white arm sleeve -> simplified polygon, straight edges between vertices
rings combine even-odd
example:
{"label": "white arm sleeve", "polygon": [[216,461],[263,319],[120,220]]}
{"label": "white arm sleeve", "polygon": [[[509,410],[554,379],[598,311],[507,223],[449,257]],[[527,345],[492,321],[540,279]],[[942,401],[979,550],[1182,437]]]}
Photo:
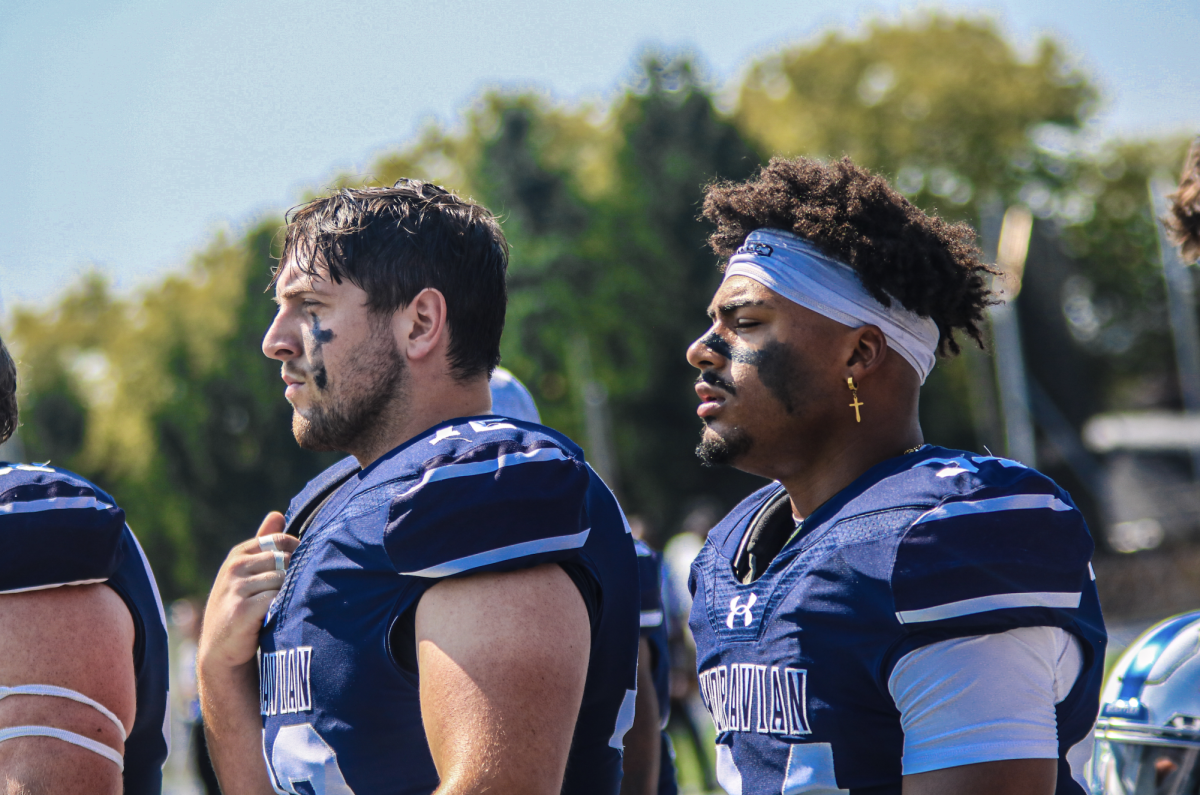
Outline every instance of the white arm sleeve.
{"label": "white arm sleeve", "polygon": [[1083,657],[1078,638],[1058,627],[1022,627],[1002,633],[958,638],[925,646],[904,656],[894,667],[887,685],[900,714],[904,737],[902,769],[905,775],[989,761],[1059,757],[1055,705],[1067,697],[1082,668]]}

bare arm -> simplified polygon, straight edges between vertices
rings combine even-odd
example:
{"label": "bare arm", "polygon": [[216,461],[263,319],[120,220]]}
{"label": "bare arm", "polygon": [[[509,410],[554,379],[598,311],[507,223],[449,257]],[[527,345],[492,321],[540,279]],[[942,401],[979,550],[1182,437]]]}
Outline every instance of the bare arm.
{"label": "bare arm", "polygon": [[[21,726],[42,726],[65,730],[100,743],[123,754],[125,734],[132,728],[136,711],[136,685],[133,658],[135,632],[132,617],[122,599],[110,587],[99,585],[67,586],[0,596],[0,686],[50,685],[71,689],[104,705],[121,720],[124,732],[95,708],[63,698],[32,695],[12,695],[0,701],[0,729]],[[26,795],[118,795],[124,786],[120,769],[115,762],[95,752],[52,737],[21,737],[0,742],[0,789]]]}
{"label": "bare arm", "polygon": [[654,684],[652,668],[652,653],[648,640],[643,637],[639,642],[636,709],[634,722],[624,739],[623,776],[620,795],[653,795],[657,792],[661,760],[661,710]]}
{"label": "bare arm", "polygon": [[430,750],[441,781],[435,795],[559,795],[586,679],[590,647],[590,627],[586,606],[572,581],[558,565],[551,564],[505,574],[485,574],[440,582],[423,595],[416,612],[421,711]]}
{"label": "bare arm", "polygon": [[274,555],[260,548],[257,537],[272,535],[277,547],[289,559],[298,542],[294,537],[279,535],[283,529],[283,516],[274,512],[264,519],[256,538],[233,547],[217,576],[207,605],[203,631],[197,655],[198,687],[210,754],[224,795],[273,795],[262,752],[262,726],[259,704],[256,656],[260,631],[267,610],[282,584],[283,574],[276,571]]}
{"label": "bare arm", "polygon": [[902,795],[960,795],[967,792],[973,795],[1053,795],[1056,788],[1058,759],[1024,759],[987,762],[948,768],[903,777]]}

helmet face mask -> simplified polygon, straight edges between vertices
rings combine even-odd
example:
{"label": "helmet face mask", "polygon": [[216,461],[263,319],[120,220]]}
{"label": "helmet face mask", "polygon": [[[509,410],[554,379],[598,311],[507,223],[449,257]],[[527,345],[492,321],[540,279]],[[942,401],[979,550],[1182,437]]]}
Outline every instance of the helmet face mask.
{"label": "helmet face mask", "polygon": [[1093,792],[1108,795],[1197,795],[1200,791],[1200,742],[1191,747],[1153,744],[1142,744],[1123,740],[1099,739],[1095,750],[1092,783]]}
{"label": "helmet face mask", "polygon": [[1093,793],[1108,795],[1200,795],[1200,611],[1176,616],[1149,629],[1122,654],[1104,686],[1096,729],[1096,743],[1089,776]]}

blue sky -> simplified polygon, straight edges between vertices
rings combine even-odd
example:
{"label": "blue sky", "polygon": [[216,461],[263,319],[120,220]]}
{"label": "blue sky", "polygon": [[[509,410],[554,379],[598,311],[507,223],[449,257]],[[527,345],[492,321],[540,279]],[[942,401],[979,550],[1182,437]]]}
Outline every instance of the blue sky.
{"label": "blue sky", "polygon": [[1200,0],[1002,0],[940,3],[758,0],[752,3],[669,0],[590,3],[502,0],[490,3],[303,0],[213,0],[203,4],[161,0],[3,0],[0,11],[0,247],[0,297],[6,311],[15,303],[46,304],[88,266],[105,270],[121,290],[133,290],[181,264],[219,228],[237,229],[268,211],[285,209],[307,188],[320,186],[339,170],[363,168],[379,150],[403,144],[433,118],[452,125],[463,107],[488,86],[536,86],[563,100],[606,97],[621,85],[643,47],[687,48],[699,55],[717,85],[728,84],[751,59],[835,27],[854,29],[863,19],[931,8],[991,16],[1024,48],[1045,32],[1059,38],[1105,91],[1106,102],[1096,122],[1099,135],[1137,136],[1200,131],[1200,70],[1194,65],[1200,34]]}

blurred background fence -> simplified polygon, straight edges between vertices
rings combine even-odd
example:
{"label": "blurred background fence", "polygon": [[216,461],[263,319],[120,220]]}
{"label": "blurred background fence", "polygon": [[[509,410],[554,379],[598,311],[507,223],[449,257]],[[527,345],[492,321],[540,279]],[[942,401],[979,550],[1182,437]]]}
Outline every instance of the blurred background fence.
{"label": "blurred background fence", "polygon": [[[851,158],[886,175],[920,207],[981,229],[981,245],[990,260],[1017,234],[1019,262],[1001,261],[1020,291],[992,316],[999,358],[973,350],[937,366],[922,395],[921,418],[928,442],[1025,458],[1068,488],[1089,520],[1098,544],[1095,567],[1106,613],[1119,636],[1169,612],[1200,606],[1200,490],[1181,372],[1196,332],[1191,275],[1161,244],[1149,184],[1176,180],[1187,138],[1097,141],[1083,132],[1097,105],[1099,90],[1050,37],[1020,50],[989,21],[931,13],[802,42],[752,63],[734,91],[717,94],[687,54],[647,51],[628,86],[604,103],[558,103],[533,90],[481,94],[454,128],[430,126],[416,139],[379,154],[364,174],[334,177],[327,185],[388,184],[403,176],[430,179],[473,197],[499,213],[513,249],[503,363],[531,388],[545,422],[581,442],[652,544],[661,548],[691,517],[718,515],[758,485],[750,475],[701,468],[692,454],[699,428],[684,349],[706,326],[704,309],[720,278],[697,212],[703,184],[715,179],[742,179],[773,155]],[[5,335],[19,357],[23,425],[3,457],[52,462],[81,472],[117,496],[151,559],[166,601],[204,597],[224,553],[333,459],[296,448],[276,366],[258,348],[274,309],[264,290],[278,251],[281,217],[272,214],[236,234],[215,235],[185,268],[134,294],[119,294],[96,272],[69,286],[53,305],[11,309]],[[1190,332],[1180,331],[1179,312],[1192,317]]]}

